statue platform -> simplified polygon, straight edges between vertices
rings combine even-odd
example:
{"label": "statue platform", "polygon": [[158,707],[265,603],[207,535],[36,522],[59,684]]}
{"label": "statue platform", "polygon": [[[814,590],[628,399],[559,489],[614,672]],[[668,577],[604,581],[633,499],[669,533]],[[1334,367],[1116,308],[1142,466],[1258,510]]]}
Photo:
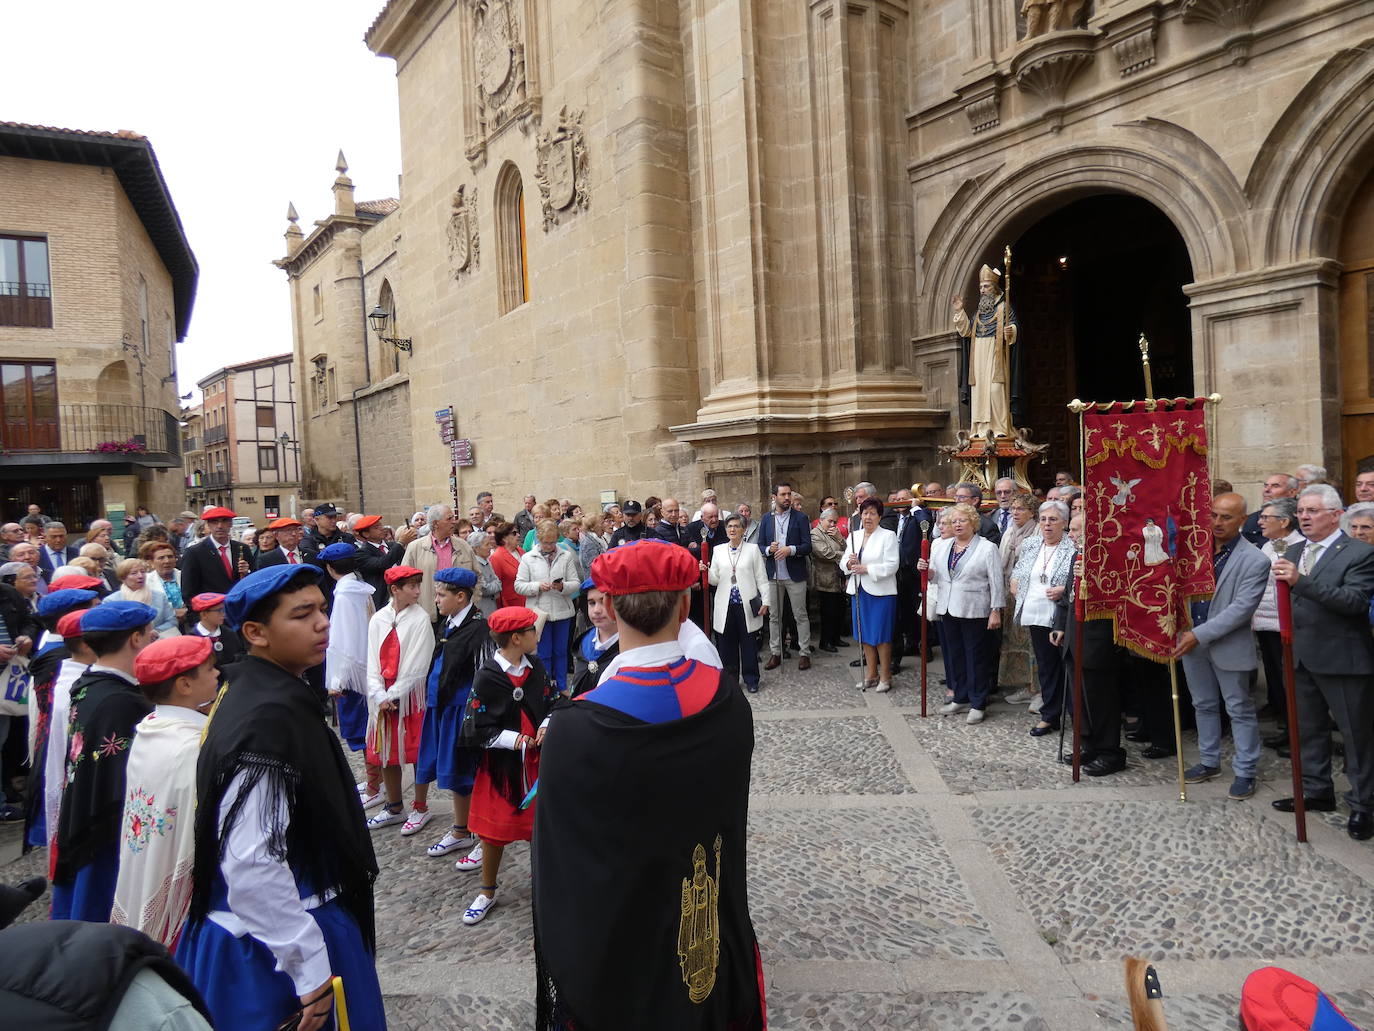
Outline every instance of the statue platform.
{"label": "statue platform", "polygon": [[1028,429],[1020,429],[1014,437],[999,435],[994,438],[972,437],[968,431],[959,431],[955,445],[942,445],[938,449],[951,462],[960,465],[959,481],[978,483],[984,490],[991,490],[997,478],[1009,477],[1023,490],[1030,491],[1032,486],[1029,480],[1028,467],[1031,461],[1037,458],[1043,463],[1049,460],[1045,453],[1050,445],[1032,443]]}

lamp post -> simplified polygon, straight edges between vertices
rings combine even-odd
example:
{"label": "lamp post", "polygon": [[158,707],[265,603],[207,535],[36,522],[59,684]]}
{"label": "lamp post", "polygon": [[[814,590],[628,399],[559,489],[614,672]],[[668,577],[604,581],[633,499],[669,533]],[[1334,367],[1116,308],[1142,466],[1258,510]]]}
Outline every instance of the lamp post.
{"label": "lamp post", "polygon": [[385,335],[388,323],[391,319],[391,313],[379,304],[367,316],[370,325],[381,341],[391,344],[399,350],[408,353],[412,353],[412,339],[391,337]]}
{"label": "lamp post", "polygon": [[286,476],[287,471],[286,466],[287,450],[289,446],[296,459],[297,469],[297,475],[294,479],[299,480],[299,444],[292,444],[289,434],[284,431],[278,439],[282,449],[282,467],[279,473],[279,482],[285,482],[290,478]]}

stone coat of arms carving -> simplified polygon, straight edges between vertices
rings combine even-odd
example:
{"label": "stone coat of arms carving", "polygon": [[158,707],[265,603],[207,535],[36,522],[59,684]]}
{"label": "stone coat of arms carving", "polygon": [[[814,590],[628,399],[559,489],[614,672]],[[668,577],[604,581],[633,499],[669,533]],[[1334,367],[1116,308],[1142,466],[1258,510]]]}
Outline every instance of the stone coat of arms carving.
{"label": "stone coat of arms carving", "polygon": [[479,265],[480,245],[476,215],[476,190],[474,186],[469,199],[467,185],[460,185],[453,196],[450,216],[447,228],[450,266],[454,278],[459,278],[464,272],[476,269]]}
{"label": "stone coat of arms carving", "polygon": [[572,112],[565,106],[559,111],[554,129],[538,136],[536,178],[541,193],[544,231],[560,223],[560,212],[585,209],[589,203],[587,176],[587,156],[581,112]]}

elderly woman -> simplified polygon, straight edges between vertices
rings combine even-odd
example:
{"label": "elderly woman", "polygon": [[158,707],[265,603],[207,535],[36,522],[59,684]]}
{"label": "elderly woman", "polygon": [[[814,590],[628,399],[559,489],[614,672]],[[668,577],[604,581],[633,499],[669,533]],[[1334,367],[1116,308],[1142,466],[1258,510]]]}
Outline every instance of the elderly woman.
{"label": "elderly woman", "polygon": [[537,503],[531,511],[531,515],[534,525],[525,535],[521,543],[522,550],[527,553],[534,548],[537,538],[537,528],[541,523],[555,519],[547,503]]}
{"label": "elderly woman", "polygon": [[490,560],[494,544],[491,534],[484,530],[474,530],[467,537],[467,543],[472,547],[478,568],[477,572],[481,589],[481,596],[475,603],[479,611],[485,616],[490,616],[496,611],[502,587],[501,582],[492,568]]}
{"label": "elderly woman", "polygon": [[[1266,587],[1252,618],[1252,628],[1255,632],[1265,673],[1267,704],[1283,728],[1287,725],[1287,707],[1275,577],[1271,571]],[[1272,565],[1277,556],[1274,545],[1275,541],[1283,541],[1289,549],[1304,540],[1297,523],[1295,498],[1287,497],[1271,500],[1263,505],[1257,519],[1264,541],[1260,551]],[[1352,505],[1350,511],[1368,504]],[[1286,733],[1277,744],[1287,742]]]}
{"label": "elderly woman", "polygon": [[546,519],[535,527],[537,537],[534,548],[521,557],[514,585],[516,592],[525,597],[527,606],[545,614],[546,620],[539,635],[537,653],[543,662],[549,677],[554,680],[560,693],[566,692],[569,666],[569,644],[575,611],[574,602],[581,580],[576,558],[568,551],[558,546],[558,524]]}
{"label": "elderly woman", "polygon": [[[819,608],[819,649],[834,654],[843,643],[842,638],[845,594],[844,574],[840,565],[845,549],[845,539],[839,531],[839,514],[833,507],[821,512],[816,524],[811,528],[811,572]],[[742,521],[747,518],[741,513]]]}
{"label": "elderly woman", "polygon": [[1060,501],[1048,501],[1040,505],[1038,515],[1039,534],[1024,541],[1019,550],[1009,589],[1016,599],[1015,622],[1028,630],[1035,655],[1041,700],[1039,722],[1028,732],[1033,736],[1041,736],[1058,729],[1063,709],[1064,664],[1062,650],[1050,637],[1055,625],[1056,605],[1066,594],[1072,573],[1075,548],[1073,541],[1066,536],[1070,515],[1068,506]]}
{"label": "elderly woman", "polygon": [[590,567],[595,559],[609,547],[610,522],[606,513],[594,512],[582,518],[582,533],[579,540],[579,562],[584,578],[590,576]]}
{"label": "elderly woman", "polygon": [[151,542],[145,545],[139,557],[149,564],[151,571],[148,578],[149,585],[164,594],[174,610],[179,626],[185,618],[187,611],[187,604],[182,595],[180,587],[180,571],[176,567],[176,553],[170,543]]}
{"label": "elderly woman", "polygon": [[898,542],[895,532],[879,526],[884,509],[883,502],[868,496],[859,507],[860,526],[847,537],[841,565],[849,579],[846,590],[853,598],[853,631],[864,651],[865,677],[857,686],[861,691],[875,686],[879,694],[891,689],[891,639],[896,608],[896,573],[899,562]]}
{"label": "elderly woman", "polygon": [[175,613],[167,597],[162,591],[154,589],[148,582],[150,568],[148,563],[138,558],[125,558],[116,565],[116,575],[122,585],[113,599],[140,602],[153,608],[158,613],[152,624],[159,637],[179,636]]}
{"label": "elderly woman", "polygon": [[27,655],[43,630],[34,611],[37,600],[38,572],[29,562],[16,560],[0,565],[0,619],[9,635],[7,644],[0,644],[0,669],[17,654]]}
{"label": "elderly woman", "polygon": [[513,606],[518,607],[527,605],[524,596],[517,592],[514,585],[519,571],[519,561],[525,553],[519,544],[520,533],[513,523],[503,522],[496,525],[492,532],[494,546],[488,561],[501,584],[500,607]]}
{"label": "elderly woman", "polygon": [[[1025,704],[1037,693],[1032,684],[1031,665],[1031,644],[1029,635],[1017,620],[1011,620],[1002,629],[998,675],[999,686],[1007,689],[1016,688],[1005,696],[1009,704]],[[1009,506],[1010,520],[999,545],[1004,578],[1009,585],[1021,545],[1035,533],[1037,526],[1035,515],[1038,505],[1034,497],[1026,492],[1013,495]]]}
{"label": "elderly woman", "polygon": [[712,549],[708,580],[716,589],[713,599],[712,626],[724,669],[741,676],[747,691],[754,694],[758,691],[760,674],[755,634],[762,629],[764,616],[768,613],[767,594],[769,583],[762,555],[757,546],[743,541],[744,529],[743,518],[733,513],[725,521],[728,545]]}
{"label": "elderly woman", "polygon": [[940,618],[947,680],[954,692],[953,699],[941,708],[942,713],[953,714],[968,710],[967,723],[976,725],[984,720],[992,679],[986,640],[987,634],[1001,626],[1005,589],[1001,560],[996,546],[977,534],[981,515],[968,502],[950,506],[946,519],[951,536],[934,541],[929,562],[918,560],[918,569],[928,569],[936,597],[934,614]]}

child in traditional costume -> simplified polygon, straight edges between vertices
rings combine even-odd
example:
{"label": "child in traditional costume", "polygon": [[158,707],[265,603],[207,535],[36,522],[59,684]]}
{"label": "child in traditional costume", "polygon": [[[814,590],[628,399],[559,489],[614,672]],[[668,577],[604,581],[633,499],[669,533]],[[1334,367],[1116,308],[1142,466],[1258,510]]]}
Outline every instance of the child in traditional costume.
{"label": "child in traditional costume", "polygon": [[450,830],[426,851],[430,857],[443,857],[459,849],[472,850],[457,862],[459,871],[481,868],[482,849],[468,829],[469,813],[478,753],[459,744],[459,732],[476,668],[491,644],[486,621],[474,602],[478,575],[465,567],[452,567],[435,572],[436,604],[440,619],[434,624],[435,644],[427,685],[426,704],[415,776],[417,783],[434,783],[451,793],[454,817]]}
{"label": "child in traditional costume", "polygon": [[211,641],[203,636],[185,635],[154,642],[140,653],[134,666],[142,692],[155,709],[138,723],[127,766],[125,803],[121,825],[120,862],[110,922],[133,927],[174,951],[190,907],[193,874],[196,765],[207,711],[214,701],[221,681]]}
{"label": "child in traditional costume", "polygon": [[505,847],[515,841],[530,841],[533,831],[534,807],[525,803],[539,776],[539,750],[544,734],[544,722],[556,693],[536,652],[538,645],[537,612],[524,606],[498,609],[487,622],[498,649],[481,664],[475,677],[462,730],[462,743],[482,750],[476,773],[468,825],[482,842],[482,881],[478,894],[461,919],[470,926],[483,920],[496,901],[497,876]]}
{"label": "child in traditional costume", "polygon": [[366,759],[371,781],[373,765],[380,768],[386,794],[386,805],[366,822],[371,830],[402,822],[401,835],[408,836],[419,831],[429,820],[428,784],[416,781],[411,812],[405,816],[402,797],[402,767],[417,762],[424,718],[426,683],[434,648],[434,629],[429,617],[429,604],[419,604],[424,572],[415,567],[400,565],[387,569],[383,575],[392,600],[372,617],[368,626],[368,694],[370,718],[367,733]]}
{"label": "child in traditional costume", "polygon": [[538,980],[537,1028],[656,1028],[758,1031],[764,1027],[763,975],[747,901],[746,864],[747,812],[753,733],[751,708],[734,677],[684,655],[678,634],[690,611],[690,588],[701,577],[698,562],[687,550],[670,543],[646,540],[612,549],[595,559],[590,572],[619,626],[620,670],[597,688],[559,706],[551,716],[543,754],[532,858]]}
{"label": "child in traditional costume", "polygon": [[619,650],[619,631],[605,604],[605,597],[589,576],[581,583],[581,592],[587,603],[587,616],[592,625],[578,640],[574,649],[574,668],[570,684],[572,697],[577,697],[596,687],[604,667],[617,657]]}
{"label": "child in traditional costume", "polygon": [[196,619],[188,633],[210,640],[217,670],[222,674],[232,664],[242,658],[245,653],[242,642],[234,631],[225,629],[224,595],[207,591],[190,599],[189,606]]}
{"label": "child in traditional costume", "polygon": [[[330,633],[325,665],[325,687],[337,706],[339,732],[352,751],[362,751],[366,744],[368,719],[367,688],[368,625],[374,614],[373,589],[356,571],[358,548],[342,540],[326,547],[315,556],[334,584],[333,604],[330,614]],[[358,788],[365,810],[383,804],[380,767],[369,764],[365,781]]]}
{"label": "child in traditional costume", "polygon": [[109,922],[118,868],[119,832],[125,794],[125,771],[135,726],[152,708],[139,691],[134,666],[137,655],[157,637],[152,625],[158,611],[140,602],[108,601],[81,613],[81,634],[93,653],[94,663],[79,677],[72,688],[65,785],[60,806],[53,880],[52,918]]}
{"label": "child in traditional costume", "polygon": [[340,976],[353,1028],[384,1029],[386,1024],[375,967],[373,885],[377,867],[349,767],[337,738],[327,723],[326,695],[305,681],[304,673],[324,660],[329,626],[317,566],[278,564],[250,574],[233,586],[224,601],[228,625],[240,631],[250,653],[233,667],[209,722],[198,762],[194,888],[190,916],[175,955],[207,1002],[218,1028],[274,1030],[299,1014],[299,1026],[313,1027],[330,1016],[333,976]]}

